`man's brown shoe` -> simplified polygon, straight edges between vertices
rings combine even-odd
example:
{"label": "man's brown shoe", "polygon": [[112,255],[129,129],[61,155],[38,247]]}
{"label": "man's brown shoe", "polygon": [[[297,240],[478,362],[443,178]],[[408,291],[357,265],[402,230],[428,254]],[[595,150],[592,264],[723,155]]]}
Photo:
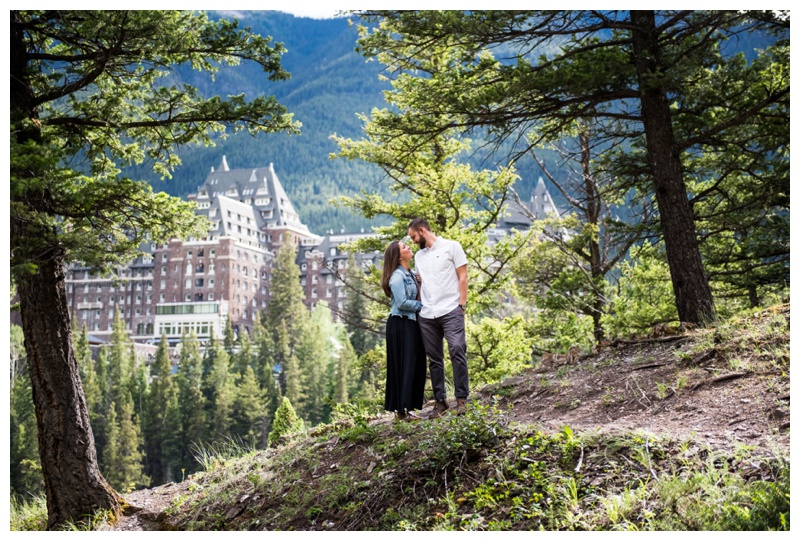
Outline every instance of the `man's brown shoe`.
{"label": "man's brown shoe", "polygon": [[465,400],[466,399],[458,398],[456,400],[456,406],[452,413],[456,415],[462,415],[466,413],[466,409]]}
{"label": "man's brown shoe", "polygon": [[441,416],[444,412],[448,410],[449,408],[445,400],[436,400],[433,410],[428,415],[428,419],[435,419]]}

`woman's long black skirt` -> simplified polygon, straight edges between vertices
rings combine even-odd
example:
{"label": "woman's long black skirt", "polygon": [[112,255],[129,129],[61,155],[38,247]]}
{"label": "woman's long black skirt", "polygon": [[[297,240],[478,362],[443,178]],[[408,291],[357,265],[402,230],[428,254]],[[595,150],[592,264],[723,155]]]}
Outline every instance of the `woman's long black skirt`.
{"label": "woman's long black skirt", "polygon": [[386,326],[387,373],[386,382],[385,407],[386,411],[403,412],[422,408],[423,403],[424,391],[426,377],[426,357],[418,322],[411,319],[393,316],[389,316]]}

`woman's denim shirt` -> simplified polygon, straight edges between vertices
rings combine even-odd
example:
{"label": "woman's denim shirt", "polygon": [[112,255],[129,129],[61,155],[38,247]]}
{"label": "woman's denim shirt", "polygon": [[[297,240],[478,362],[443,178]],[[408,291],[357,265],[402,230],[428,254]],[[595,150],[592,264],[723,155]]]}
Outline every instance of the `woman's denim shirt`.
{"label": "woman's denim shirt", "polygon": [[416,320],[416,314],[422,307],[422,303],[417,300],[417,282],[410,272],[399,266],[390,277],[389,284],[392,294],[390,315],[407,316],[412,320]]}

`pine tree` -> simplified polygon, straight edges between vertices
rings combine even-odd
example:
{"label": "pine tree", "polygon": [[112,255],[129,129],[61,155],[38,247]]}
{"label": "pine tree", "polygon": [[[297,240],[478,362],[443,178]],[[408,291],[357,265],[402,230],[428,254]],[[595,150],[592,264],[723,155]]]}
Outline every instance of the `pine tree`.
{"label": "pine tree", "polygon": [[332,379],[333,370],[332,361],[334,350],[335,329],[327,303],[321,301],[312,309],[311,318],[306,331],[300,336],[296,350],[301,376],[303,395],[297,409],[299,415],[312,426],[326,421],[329,417],[330,408],[327,404],[333,390]]}
{"label": "pine tree", "polygon": [[273,448],[282,436],[302,431],[305,427],[303,420],[297,415],[290,401],[287,397],[283,397],[281,403],[276,412],[272,428],[268,437],[268,445]]}
{"label": "pine tree", "polygon": [[256,377],[258,378],[259,384],[265,395],[265,416],[266,422],[264,432],[264,438],[260,446],[266,446],[266,435],[268,435],[275,412],[280,402],[281,396],[281,390],[275,379],[274,366],[276,364],[274,358],[274,344],[270,333],[260,325],[256,327],[255,345],[256,353]]}
{"label": "pine tree", "polygon": [[284,394],[288,393],[287,372],[287,367],[293,352],[290,344],[290,340],[288,328],[284,322],[280,322],[275,332],[275,361],[280,369],[280,383]]}
{"label": "pine tree", "polygon": [[229,356],[233,356],[234,352],[234,348],[236,343],[236,336],[229,316],[228,318],[227,316],[224,330],[223,341],[225,351],[227,352]]}
{"label": "pine tree", "polygon": [[142,450],[144,444],[138,419],[134,412],[133,399],[129,397],[121,408],[119,419],[119,451],[118,455],[119,463],[113,466],[114,472],[109,480],[114,486],[112,479],[119,475],[117,488],[123,490],[149,485],[150,479],[144,473],[144,454]]}
{"label": "pine tree", "polygon": [[32,495],[42,494],[44,490],[38,447],[37,431],[31,384],[25,357],[21,327],[11,324],[11,355],[12,365],[10,391],[10,454],[10,482],[11,494],[25,500]]}
{"label": "pine tree", "polygon": [[[278,250],[275,260],[272,277],[271,288],[271,295],[268,307],[267,319],[269,328],[277,332],[281,323],[285,325],[288,331],[289,347],[293,349],[309,319],[309,312],[304,303],[305,295],[299,281],[300,270],[296,263],[296,251],[293,245],[285,243]],[[276,343],[278,339],[276,334]]]}
{"label": "pine tree", "polygon": [[124,322],[118,308],[115,311],[109,350],[108,363],[111,400],[116,403],[118,409],[117,415],[126,397],[131,394],[132,386],[132,378],[134,362],[131,352],[132,343],[126,331]]}
{"label": "pine tree", "polygon": [[168,346],[166,335],[162,334],[152,369],[152,380],[147,402],[148,406],[147,423],[144,432],[149,467],[147,471],[155,483],[164,483],[168,481],[165,465],[169,459],[164,453],[165,441],[168,436],[166,432],[167,428],[168,403],[174,391],[173,377],[171,373],[172,364],[169,357]]}
{"label": "pine tree", "polygon": [[379,334],[371,330],[367,322],[368,307],[369,301],[365,293],[367,285],[363,270],[352,250],[348,255],[346,276],[347,292],[344,308],[343,318],[349,335],[350,341],[357,355],[361,355],[373,347],[379,338]]}
{"label": "pine tree", "polygon": [[108,349],[104,347],[99,350],[95,365],[99,392],[99,399],[94,412],[89,411],[91,425],[94,436],[98,457],[98,462],[102,465],[102,458],[108,439],[107,433],[108,429],[108,417],[111,410],[111,387],[108,364]]}
{"label": "pine tree", "polygon": [[181,420],[182,411],[179,402],[179,392],[177,384],[173,384],[169,387],[166,400],[163,405],[165,416],[162,433],[163,439],[160,452],[162,460],[164,483],[176,480],[183,463],[181,456],[183,448],[183,428]]}
{"label": "pine tree", "polygon": [[229,355],[219,342],[214,342],[211,349],[206,352],[213,360],[213,364],[207,378],[203,383],[203,387],[208,389],[207,416],[209,423],[209,438],[213,441],[220,441],[230,436],[231,432],[231,416],[236,386],[235,387],[236,375],[231,369]]}
{"label": "pine tree", "polygon": [[268,378],[274,385],[275,348],[274,341],[270,332],[261,324],[256,326],[254,333],[254,348],[255,352],[254,369],[257,377],[262,388],[269,389]]}
{"label": "pine tree", "polygon": [[348,403],[350,395],[350,389],[354,387],[355,381],[353,369],[357,360],[357,355],[346,333],[341,333],[339,340],[341,344],[336,361],[336,367],[334,375],[334,383],[333,402],[340,404],[344,404]]}
{"label": "pine tree", "polygon": [[233,358],[235,359],[234,366],[235,372],[240,376],[246,372],[247,367],[254,363],[253,354],[252,342],[248,333],[246,332],[240,332],[238,340],[238,351]]}
{"label": "pine tree", "polygon": [[106,421],[106,441],[103,449],[102,458],[100,465],[105,478],[115,489],[119,490],[121,485],[121,479],[117,467],[120,463],[121,450],[120,445],[120,429],[116,411],[116,403],[112,401],[109,408]]}
{"label": "pine tree", "polygon": [[102,397],[100,385],[89,345],[87,329],[86,325],[84,324],[81,332],[75,346],[75,354],[79,364],[82,384],[91,426],[92,426],[93,432],[98,429],[98,409],[100,406]]}
{"label": "pine tree", "polygon": [[293,352],[289,357],[283,368],[282,375],[285,382],[285,387],[284,398],[299,404],[303,402],[305,395],[302,385],[302,375],[298,358]]}
{"label": "pine tree", "polygon": [[263,440],[266,427],[266,393],[259,385],[255,373],[249,365],[240,379],[236,388],[234,404],[232,410],[232,431],[235,436],[254,445],[260,445]]}
{"label": "pine tree", "polygon": [[180,467],[193,472],[197,466],[192,459],[191,444],[201,444],[206,438],[206,426],[205,399],[201,390],[202,378],[202,360],[199,350],[199,345],[194,333],[190,335],[184,334],[180,343],[181,347],[178,373],[177,377],[178,395],[182,431],[181,436]]}

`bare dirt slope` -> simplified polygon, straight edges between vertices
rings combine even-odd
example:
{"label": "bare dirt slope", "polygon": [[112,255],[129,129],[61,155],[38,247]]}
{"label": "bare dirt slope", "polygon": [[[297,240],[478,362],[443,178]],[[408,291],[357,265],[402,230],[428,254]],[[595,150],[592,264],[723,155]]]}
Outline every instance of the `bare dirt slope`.
{"label": "bare dirt slope", "polygon": [[[732,331],[724,328],[697,330],[675,335],[614,341],[593,352],[580,355],[569,364],[551,364],[527,370],[502,382],[484,387],[474,393],[473,398],[485,403],[493,403],[508,411],[510,420],[554,431],[568,425],[574,433],[588,432],[613,433],[636,431],[704,441],[713,449],[725,452],[740,446],[769,449],[777,446],[788,455],[790,443],[789,305],[781,305],[762,311]],[[164,509],[190,485],[189,480],[134,492],[124,495],[131,507],[110,530],[148,530],[163,527]],[[373,423],[390,423],[391,415],[374,418]],[[433,407],[430,402],[423,410],[423,415]]]}

